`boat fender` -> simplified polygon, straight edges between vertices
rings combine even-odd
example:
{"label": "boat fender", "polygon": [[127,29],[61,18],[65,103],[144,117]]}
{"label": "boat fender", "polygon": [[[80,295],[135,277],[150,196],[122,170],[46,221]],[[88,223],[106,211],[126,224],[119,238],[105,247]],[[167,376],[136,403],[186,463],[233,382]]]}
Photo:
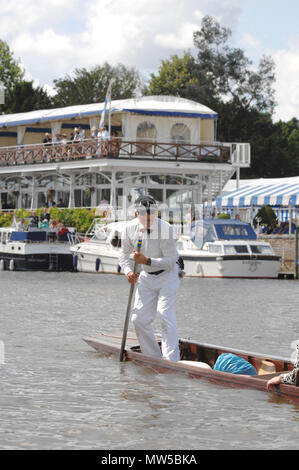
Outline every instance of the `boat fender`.
{"label": "boat fender", "polygon": [[214,370],[224,372],[235,374],[252,375],[257,375],[257,371],[247,360],[232,353],[222,353],[217,359],[214,365]]}
{"label": "boat fender", "polygon": [[2,270],[2,272],[5,268],[5,264],[3,259],[1,259],[0,262],[0,270]]}
{"label": "boat fender", "polygon": [[202,362],[196,361],[184,360],[180,360],[179,363],[187,365],[195,366],[200,368],[211,369],[212,369],[209,364]]}
{"label": "boat fender", "polygon": [[96,260],[95,267],[96,271],[99,271],[99,269],[101,262],[100,258],[97,258]]}
{"label": "boat fender", "polygon": [[14,260],[12,258],[9,263],[9,270],[12,271],[14,270],[15,266]]}
{"label": "boat fender", "polygon": [[77,268],[78,259],[78,255],[74,255],[73,258],[73,267],[76,268]]}

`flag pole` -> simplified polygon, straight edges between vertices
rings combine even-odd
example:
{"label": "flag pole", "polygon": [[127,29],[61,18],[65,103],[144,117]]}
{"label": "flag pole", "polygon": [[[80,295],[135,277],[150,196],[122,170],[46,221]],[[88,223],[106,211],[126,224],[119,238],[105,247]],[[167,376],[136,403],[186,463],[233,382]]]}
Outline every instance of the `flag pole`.
{"label": "flag pole", "polygon": [[[111,111],[111,92],[112,84],[114,81],[113,77],[109,82],[104,102],[104,107],[102,112],[99,126],[100,128],[104,126],[105,124],[106,113],[107,107],[107,103],[109,107],[109,127],[111,127],[111,115],[110,117]],[[109,138],[110,136],[110,128],[109,130]]]}

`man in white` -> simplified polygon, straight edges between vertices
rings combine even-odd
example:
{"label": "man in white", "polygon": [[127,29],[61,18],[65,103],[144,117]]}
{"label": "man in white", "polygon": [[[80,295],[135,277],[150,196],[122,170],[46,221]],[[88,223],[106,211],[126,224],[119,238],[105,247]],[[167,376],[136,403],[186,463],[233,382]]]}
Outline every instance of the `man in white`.
{"label": "man in white", "polygon": [[[132,312],[132,320],[143,353],[150,356],[176,361],[180,361],[175,307],[176,295],[179,285],[179,268],[177,264],[178,256],[172,226],[166,222],[157,218],[157,207],[154,199],[149,196],[141,196],[135,203],[135,218],[127,224],[126,229],[122,235],[122,246],[119,262],[129,282],[137,284]],[[157,313],[160,317],[162,329],[162,354],[156,339],[152,325]],[[141,266],[141,274],[134,274],[133,261]],[[137,249],[137,240],[143,238],[140,253]],[[129,256],[133,253],[133,259]]]}

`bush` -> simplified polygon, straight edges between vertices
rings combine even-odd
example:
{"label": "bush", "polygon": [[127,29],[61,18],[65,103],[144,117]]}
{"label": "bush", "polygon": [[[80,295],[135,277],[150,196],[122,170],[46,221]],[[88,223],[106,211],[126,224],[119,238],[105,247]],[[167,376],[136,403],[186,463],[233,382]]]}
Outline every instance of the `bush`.
{"label": "bush", "polygon": [[0,227],[7,227],[11,226],[12,220],[12,214],[10,213],[4,212],[6,213],[0,213]]}
{"label": "bush", "polygon": [[14,214],[17,219],[25,219],[30,217],[31,213],[32,212],[25,209],[16,209],[15,211],[14,209]]}
{"label": "bush", "polygon": [[[79,233],[85,233],[88,229],[95,217],[95,209],[90,210],[82,208],[62,209],[57,207],[53,207],[49,209],[49,212],[52,220],[60,220],[66,226],[71,227],[75,227]],[[19,209],[14,211],[14,214],[10,213],[0,213],[0,227],[8,227],[12,224],[13,214],[17,219],[24,218],[30,218],[31,212],[24,209]],[[35,211],[39,218],[43,211],[43,208],[40,208]]]}
{"label": "bush", "polygon": [[277,222],[277,218],[275,213],[272,208],[272,207],[267,205],[260,208],[255,217],[253,221],[254,226],[256,227],[259,221],[259,225],[266,225],[266,226],[270,225],[274,222],[276,226]]}

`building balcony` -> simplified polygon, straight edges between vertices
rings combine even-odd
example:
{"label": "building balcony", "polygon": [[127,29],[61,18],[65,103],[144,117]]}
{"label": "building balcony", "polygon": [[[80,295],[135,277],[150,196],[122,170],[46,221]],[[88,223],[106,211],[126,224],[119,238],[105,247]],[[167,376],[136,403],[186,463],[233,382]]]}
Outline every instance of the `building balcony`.
{"label": "building balcony", "polygon": [[159,142],[148,139],[136,140],[127,140],[120,138],[111,138],[113,139],[103,140],[88,139],[78,142],[69,141],[65,142],[56,142],[49,144],[41,144],[7,147],[0,147],[0,167],[6,166],[39,164],[53,162],[63,162],[80,160],[101,159],[109,158],[125,160],[149,160],[153,162],[170,161],[207,163],[223,163],[230,164],[234,167],[250,167],[250,144],[244,143],[203,142],[196,144],[181,142]]}

